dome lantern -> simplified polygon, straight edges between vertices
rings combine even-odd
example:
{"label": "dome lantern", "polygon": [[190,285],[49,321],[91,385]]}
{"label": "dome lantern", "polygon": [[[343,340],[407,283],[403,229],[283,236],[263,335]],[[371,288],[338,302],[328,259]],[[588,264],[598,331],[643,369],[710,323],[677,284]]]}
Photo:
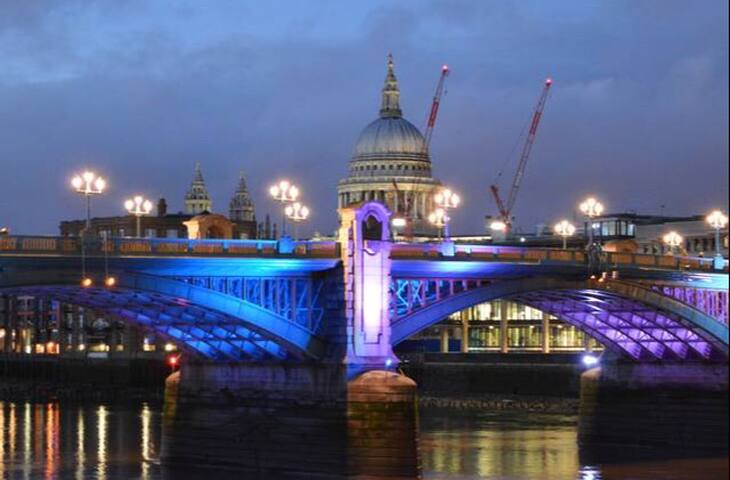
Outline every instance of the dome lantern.
{"label": "dome lantern", "polygon": [[380,112],[380,118],[400,118],[402,114],[399,103],[399,99],[400,93],[397,79],[394,73],[394,64],[392,54],[388,54],[387,73],[384,86],[382,90],[382,100]]}

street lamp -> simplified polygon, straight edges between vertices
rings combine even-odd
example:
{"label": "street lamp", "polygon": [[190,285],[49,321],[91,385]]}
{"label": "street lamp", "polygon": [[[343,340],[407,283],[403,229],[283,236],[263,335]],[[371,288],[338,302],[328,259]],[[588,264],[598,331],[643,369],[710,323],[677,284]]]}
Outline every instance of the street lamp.
{"label": "street lamp", "polygon": [[670,254],[674,254],[676,248],[682,244],[684,240],[682,236],[675,231],[671,231],[663,236],[663,242],[668,246],[670,250]]}
{"label": "street lamp", "polygon": [[563,245],[563,250],[567,249],[567,239],[575,233],[576,228],[573,224],[566,220],[562,220],[554,226],[554,232],[562,237]]}
{"label": "street lamp", "polygon": [[436,210],[429,214],[428,218],[430,223],[437,227],[439,231],[439,237],[443,228],[445,232],[445,227],[447,224],[447,214],[445,209],[441,208],[437,208]]}
{"label": "street lamp", "polygon": [[[449,231],[448,226],[450,219],[448,212],[449,209],[457,208],[461,202],[459,195],[447,188],[434,195],[434,201],[437,207],[436,211],[432,214],[437,222],[442,224],[444,233],[444,240],[448,241],[449,237]],[[435,224],[431,219],[431,215],[429,215],[429,220]]]}
{"label": "street lamp", "polygon": [[149,215],[152,210],[153,206],[152,202],[138,195],[125,201],[124,206],[128,213],[136,217],[136,237],[141,238],[141,217],[145,215]]}
{"label": "street lamp", "polygon": [[295,202],[285,207],[285,213],[286,217],[290,219],[295,225],[295,232],[294,234],[295,240],[298,236],[297,232],[296,230],[299,222],[305,221],[309,217],[310,211],[308,207],[303,205],[299,202]]}
{"label": "street lamp", "polygon": [[75,175],[71,181],[72,186],[76,192],[84,196],[86,200],[86,221],[84,230],[84,234],[90,232],[91,222],[91,196],[102,194],[106,186],[106,181],[101,176],[97,176],[94,172],[88,171],[88,170],[79,175]]}
{"label": "street lamp", "polygon": [[[289,203],[295,202],[299,196],[299,190],[296,186],[285,180],[283,180],[276,184],[270,187],[269,192],[272,198],[277,201],[282,203],[285,207]],[[282,217],[282,229],[281,236],[285,237],[286,217],[286,211],[284,211]]]}
{"label": "street lamp", "polygon": [[601,215],[604,210],[604,205],[592,197],[590,197],[581,203],[579,207],[581,211],[588,219],[588,245],[590,248],[593,244],[593,234],[594,226],[593,219]]}
{"label": "street lamp", "polygon": [[706,221],[715,229],[715,242],[716,252],[714,262],[714,268],[722,270],[724,267],[724,259],[722,254],[721,235],[721,231],[728,225],[728,217],[719,210],[715,210],[706,217]]}

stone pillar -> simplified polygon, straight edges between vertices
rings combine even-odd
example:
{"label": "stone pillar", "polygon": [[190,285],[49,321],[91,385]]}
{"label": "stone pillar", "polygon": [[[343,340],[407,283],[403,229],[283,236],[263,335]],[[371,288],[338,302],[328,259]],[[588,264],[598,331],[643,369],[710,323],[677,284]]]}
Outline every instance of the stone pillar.
{"label": "stone pillar", "polygon": [[470,327],[468,317],[467,319],[465,315],[462,319],[461,327],[462,331],[461,352],[464,353],[469,353],[469,333]]}
{"label": "stone pillar", "polygon": [[591,338],[587,333],[584,333],[583,343],[584,349],[587,353],[592,351]]}
{"label": "stone pillar", "polygon": [[448,328],[445,324],[441,327],[440,334],[440,349],[441,353],[449,353],[449,332]]}
{"label": "stone pillar", "polygon": [[508,303],[503,300],[500,303],[500,347],[501,353],[509,353],[508,323]]}
{"label": "stone pillar", "polygon": [[369,371],[349,382],[347,390],[348,464],[348,478],[367,479],[420,478],[419,458],[417,444],[417,414],[415,406],[416,383],[405,375],[384,371]]}
{"label": "stone pillar", "polygon": [[5,306],[4,321],[4,330],[5,334],[4,351],[8,353],[12,352],[12,347],[14,332],[14,309],[15,297],[11,296],[5,296],[4,299]]}
{"label": "stone pillar", "polygon": [[59,331],[58,341],[59,355],[64,355],[66,352],[68,341],[66,329],[66,318],[65,314],[67,306],[64,304],[59,302],[57,311],[58,313],[58,333]]}
{"label": "stone pillar", "polygon": [[[79,346],[82,341],[81,334],[82,336],[80,323],[81,321],[81,315],[79,307],[74,307],[72,315],[72,352],[77,353],[79,352]],[[84,316],[86,313],[84,310]]]}
{"label": "stone pillar", "polygon": [[180,371],[171,375],[166,382],[161,454],[163,472],[171,478],[184,478],[188,468],[210,469],[212,474],[225,470],[241,473],[240,478],[336,478],[364,478],[375,479],[420,478],[416,435],[415,382],[395,372],[372,370],[347,381],[348,366],[334,363],[306,364],[197,364],[185,362]]}
{"label": "stone pillar", "polygon": [[601,463],[619,449],[631,447],[635,450],[642,447],[661,448],[668,458],[701,455],[705,456],[726,455],[728,448],[728,365],[707,363],[638,363],[610,359],[604,354],[603,366],[585,372],[581,377],[579,439],[582,463]]}
{"label": "stone pillar", "polygon": [[546,354],[551,352],[550,343],[550,339],[551,335],[550,328],[550,315],[546,312],[542,312],[542,352]]}
{"label": "stone pillar", "polygon": [[352,377],[361,372],[380,369],[396,369],[397,359],[392,350],[390,341],[391,331],[389,314],[390,256],[392,245],[390,241],[389,222],[391,212],[380,202],[368,202],[358,208],[345,208],[340,210],[341,226],[339,232],[339,238],[344,269],[345,299],[345,313],[347,328],[347,350],[345,362],[349,366]]}
{"label": "stone pillar", "polygon": [[123,333],[123,340],[125,356],[128,358],[136,358],[141,348],[140,332],[140,328],[127,323],[125,326]]}
{"label": "stone pillar", "polygon": [[161,461],[170,478],[182,478],[189,467],[208,468],[217,473],[223,469],[263,478],[419,478],[416,435],[416,385],[412,380],[394,371],[398,362],[392,350],[389,312],[390,256],[389,210],[379,202],[368,202],[356,208],[340,209],[341,227],[338,233],[343,265],[327,272],[328,285],[324,292],[328,321],[320,334],[327,342],[327,350],[323,357],[309,361],[222,363],[196,363],[184,356],[180,371],[167,378],[164,407]]}

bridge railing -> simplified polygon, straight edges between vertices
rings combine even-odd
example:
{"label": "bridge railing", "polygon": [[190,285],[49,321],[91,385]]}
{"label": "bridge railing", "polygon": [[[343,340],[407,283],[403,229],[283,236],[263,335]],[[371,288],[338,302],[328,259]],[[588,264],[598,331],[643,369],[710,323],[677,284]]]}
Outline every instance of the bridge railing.
{"label": "bridge railing", "polygon": [[[106,241],[96,238],[85,241],[86,254],[93,255],[132,256],[156,255],[169,256],[234,256],[238,257],[255,256],[289,256],[323,258],[339,258],[339,244],[334,241],[295,241],[288,243],[286,251],[291,253],[284,253],[277,240],[252,240],[210,239],[200,240],[161,238],[125,238],[111,238]],[[81,253],[82,239],[77,237],[32,236],[0,236],[0,253],[21,254],[42,254],[73,255]]]}
{"label": "bridge railing", "polygon": [[[233,256],[237,257],[288,256],[320,258],[338,258],[340,254],[339,245],[337,241],[295,241],[287,243],[286,251],[282,249],[282,243],[276,240],[253,240],[211,239],[199,240],[164,238],[140,238],[122,237],[107,240],[95,239],[86,241],[86,253],[91,255],[102,254],[126,256],[145,255],[168,256]],[[453,260],[539,263],[550,262],[583,264],[587,261],[585,251],[527,247],[455,244]],[[681,270],[713,270],[713,258],[610,252],[603,252],[603,262],[607,268],[627,266]],[[81,237],[33,236],[0,236],[0,253],[23,254],[43,254],[72,255],[81,253]],[[441,243],[394,243],[392,250],[392,259],[443,259]],[[724,262],[724,271],[728,271],[728,261]]]}
{"label": "bridge railing", "polygon": [[[547,262],[577,263],[584,264],[587,260],[585,252],[581,250],[555,249],[526,247],[455,244],[453,259],[504,262],[542,263]],[[602,260],[607,268],[627,266],[681,270],[703,270],[712,271],[714,267],[713,258],[675,256],[612,252],[604,252]],[[398,243],[393,246],[391,255],[393,259],[432,259],[443,258],[441,244],[416,244]],[[728,271],[728,262],[725,260],[724,271]]]}

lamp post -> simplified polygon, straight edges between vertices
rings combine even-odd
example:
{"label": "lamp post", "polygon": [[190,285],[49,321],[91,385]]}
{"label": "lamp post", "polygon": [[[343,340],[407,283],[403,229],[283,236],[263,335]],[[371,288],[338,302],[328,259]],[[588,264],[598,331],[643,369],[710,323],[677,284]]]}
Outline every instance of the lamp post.
{"label": "lamp post", "polygon": [[563,220],[554,225],[554,232],[562,237],[562,246],[563,250],[567,249],[567,239],[575,233],[576,227],[567,220]]}
{"label": "lamp post", "polygon": [[295,202],[284,207],[286,217],[290,219],[294,224],[295,231],[294,233],[295,241],[298,236],[297,228],[299,223],[306,220],[310,214],[310,210],[307,206],[303,205],[299,202]]}
{"label": "lamp post", "polygon": [[84,196],[86,200],[86,221],[84,230],[84,234],[88,234],[90,232],[91,224],[91,197],[94,195],[101,195],[106,187],[106,181],[100,176],[98,176],[93,172],[86,170],[82,174],[73,176],[71,183],[76,192]]}
{"label": "lamp post", "polygon": [[[437,207],[436,211],[432,215],[435,215],[433,220],[437,220],[443,227],[443,234],[445,242],[449,240],[449,224],[450,218],[448,214],[449,209],[457,208],[461,202],[459,195],[447,188],[434,195],[434,200]],[[434,221],[431,221],[431,214],[428,219],[435,224]]]}
{"label": "lamp post", "polygon": [[125,201],[124,206],[128,213],[136,217],[136,237],[141,238],[141,217],[145,215],[149,215],[153,207],[152,202],[139,195]]}
{"label": "lamp post", "polygon": [[397,242],[398,232],[400,229],[404,229],[407,225],[407,221],[405,217],[401,216],[397,216],[392,219],[391,224],[393,233],[393,237]]}
{"label": "lamp post", "polygon": [[443,228],[445,232],[445,227],[447,224],[447,215],[445,209],[441,208],[437,208],[437,209],[428,215],[429,222],[438,228],[439,236],[439,241],[441,238],[441,234]]}
{"label": "lamp post", "polygon": [[590,197],[581,203],[579,207],[582,213],[586,216],[588,225],[588,248],[592,247],[594,242],[594,237],[593,233],[594,227],[593,219],[602,214],[604,210],[604,205],[592,197]]}
{"label": "lamp post", "polygon": [[[282,203],[283,206],[286,207],[287,204],[295,202],[299,196],[299,190],[296,186],[285,180],[283,180],[276,184],[270,187],[269,192],[272,198],[277,201]],[[285,207],[282,215],[282,226],[281,237],[286,236],[286,208]]]}
{"label": "lamp post", "polygon": [[720,270],[724,269],[724,259],[722,254],[721,235],[721,230],[727,226],[728,222],[728,217],[719,210],[715,210],[706,217],[706,221],[715,229],[715,246],[716,253],[714,259],[714,268]]}
{"label": "lamp post", "polygon": [[670,254],[675,255],[675,249],[681,245],[684,240],[682,236],[675,231],[671,231],[663,236],[663,241],[669,248]]}

